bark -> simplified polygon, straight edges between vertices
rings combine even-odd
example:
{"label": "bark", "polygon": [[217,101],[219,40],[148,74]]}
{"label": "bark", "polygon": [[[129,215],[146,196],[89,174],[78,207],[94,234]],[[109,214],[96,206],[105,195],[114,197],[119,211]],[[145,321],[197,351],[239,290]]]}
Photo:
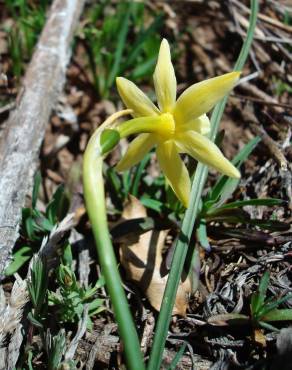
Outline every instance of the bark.
{"label": "bark", "polygon": [[9,260],[12,249],[17,238],[22,208],[27,194],[30,188],[35,169],[37,165],[40,147],[45,133],[45,128],[65,81],[66,69],[71,53],[71,43],[85,0],[54,0],[48,18],[23,81],[23,85],[17,98],[16,108],[11,113],[2,133],[0,143],[0,278]]}

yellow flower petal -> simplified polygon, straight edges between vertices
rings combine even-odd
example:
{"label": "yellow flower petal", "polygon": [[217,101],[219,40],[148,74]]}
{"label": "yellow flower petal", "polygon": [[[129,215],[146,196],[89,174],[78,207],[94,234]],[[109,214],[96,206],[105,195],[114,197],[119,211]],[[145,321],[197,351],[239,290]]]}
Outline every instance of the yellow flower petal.
{"label": "yellow flower petal", "polygon": [[177,197],[182,202],[185,207],[187,207],[189,202],[190,187],[191,187],[189,175],[186,167],[180,157],[177,150],[174,142],[169,140],[158,145],[156,152],[159,164],[166,177]]}
{"label": "yellow flower petal", "polygon": [[207,112],[234,87],[240,76],[240,72],[231,72],[218,77],[217,77],[200,82],[193,85],[183,92],[177,101],[173,112],[176,122],[179,124],[187,123]]}
{"label": "yellow flower petal", "polygon": [[124,171],[128,169],[136,164],[143,159],[147,152],[151,150],[156,144],[156,141],[153,134],[141,134],[130,143],[126,153],[116,166],[117,171]]}
{"label": "yellow flower petal", "polygon": [[197,132],[203,135],[207,135],[210,131],[211,127],[210,121],[206,114],[204,114],[199,117],[192,120],[187,123],[175,126],[178,132],[187,131],[189,130]]}
{"label": "yellow flower petal", "polygon": [[151,116],[156,115],[160,113],[158,109],[144,93],[132,82],[122,77],[117,77],[116,82],[119,94],[127,108],[132,109],[134,117],[147,116]]}
{"label": "yellow flower petal", "polygon": [[155,90],[159,107],[162,112],[170,112],[175,104],[176,98],[176,92],[177,86],[175,74],[173,66],[171,61],[171,57],[169,45],[166,39],[162,40],[160,48],[157,62],[155,70],[153,77],[154,81]]}
{"label": "yellow flower petal", "polygon": [[176,138],[176,143],[181,153],[187,153],[194,158],[199,161],[211,167],[228,176],[235,178],[240,178],[240,173],[228,159],[226,159],[218,147],[206,137],[198,133],[190,131],[186,131],[188,132],[178,134]]}

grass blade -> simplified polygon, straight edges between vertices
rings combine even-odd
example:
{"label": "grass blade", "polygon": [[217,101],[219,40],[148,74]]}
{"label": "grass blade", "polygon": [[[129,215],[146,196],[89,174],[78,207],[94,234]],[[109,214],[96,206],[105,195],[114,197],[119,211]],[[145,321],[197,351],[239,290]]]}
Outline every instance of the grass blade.
{"label": "grass blade", "polygon": [[[237,187],[240,180],[227,177],[228,176],[221,176],[212,189],[207,201],[206,204],[207,206],[208,204],[213,205],[215,202],[217,206],[223,203],[227,200]],[[232,162],[238,169],[241,165],[247,158],[259,142],[261,140],[259,137],[255,137],[247,144],[245,146],[235,157]]]}
{"label": "grass blade", "polygon": [[280,330],[275,327],[265,322],[261,321],[259,323],[259,327],[260,326],[265,329],[269,330],[273,332],[276,331],[278,332]]}
{"label": "grass blade", "polygon": [[280,199],[275,199],[270,198],[266,199],[254,199],[239,201],[229,203],[220,207],[220,209],[232,209],[240,207],[249,206],[251,205],[256,206],[262,206],[260,205],[267,206],[271,206],[280,205],[284,203],[284,201]]}
{"label": "grass blade", "polygon": [[114,62],[113,64],[108,78],[107,85],[108,89],[112,85],[116,77],[119,70],[119,66],[121,62],[122,56],[126,43],[126,39],[129,29],[130,16],[131,14],[133,4],[134,3],[130,2],[127,7],[126,12],[118,38],[117,47],[114,57]]}
{"label": "grass blade", "polygon": [[262,318],[261,316],[261,320],[268,321],[273,321],[271,322],[280,321],[292,321],[292,309],[275,309],[265,314]]}
{"label": "grass blade", "polygon": [[256,307],[256,310],[258,310],[263,304],[266,298],[266,295],[268,286],[270,279],[270,275],[269,271],[266,271],[263,275],[260,282],[258,290],[259,297],[258,302],[258,307]]}
{"label": "grass blade", "polygon": [[142,160],[138,166],[136,168],[134,173],[132,182],[133,184],[131,188],[130,192],[133,196],[137,197],[138,195],[139,184],[141,183],[141,178],[143,171],[148,163],[151,157],[151,155],[149,152]]}
{"label": "grass blade", "polygon": [[[268,312],[273,311],[281,304],[291,299],[292,299],[292,294],[289,294],[275,301],[269,303],[264,305],[263,309],[266,313],[265,313],[261,315],[266,316],[267,311]],[[292,310],[291,311],[292,313]]]}
{"label": "grass blade", "polygon": [[32,208],[34,208],[36,207],[37,199],[41,182],[42,179],[40,171],[37,171],[37,172],[34,179],[34,183],[32,197]]}
{"label": "grass blade", "polygon": [[153,70],[153,66],[154,67],[157,60],[157,56],[155,56],[155,57],[147,59],[147,60],[138,65],[134,69],[131,73],[131,77],[134,81],[134,79],[142,78],[148,74],[149,72]]}
{"label": "grass blade", "polygon": [[186,348],[186,343],[185,343],[180,347],[179,351],[176,354],[169,367],[168,366],[168,370],[175,370]]}
{"label": "grass blade", "polygon": [[136,60],[139,54],[143,48],[145,40],[146,40],[154,34],[157,30],[161,24],[164,18],[162,14],[159,14],[150,25],[147,29],[142,32],[140,32],[137,39],[134,44],[130,53],[126,61],[122,67],[121,68],[120,73],[123,74],[124,70]]}
{"label": "grass blade", "polygon": [[210,251],[211,249],[208,239],[206,225],[206,221],[205,219],[201,219],[197,231],[197,237],[201,245],[205,250]]}

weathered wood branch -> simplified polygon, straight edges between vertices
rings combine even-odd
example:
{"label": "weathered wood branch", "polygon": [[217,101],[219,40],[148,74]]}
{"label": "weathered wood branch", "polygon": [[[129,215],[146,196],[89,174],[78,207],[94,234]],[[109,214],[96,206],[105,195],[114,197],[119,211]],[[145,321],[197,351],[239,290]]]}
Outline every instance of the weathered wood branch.
{"label": "weathered wood branch", "polygon": [[37,162],[40,148],[51,112],[56,103],[65,81],[66,68],[71,54],[71,43],[85,0],[54,0],[48,18],[23,81],[23,85],[19,94],[16,107],[6,123],[0,139],[0,276],[8,262],[14,244],[18,236],[18,227],[25,198],[30,187]]}

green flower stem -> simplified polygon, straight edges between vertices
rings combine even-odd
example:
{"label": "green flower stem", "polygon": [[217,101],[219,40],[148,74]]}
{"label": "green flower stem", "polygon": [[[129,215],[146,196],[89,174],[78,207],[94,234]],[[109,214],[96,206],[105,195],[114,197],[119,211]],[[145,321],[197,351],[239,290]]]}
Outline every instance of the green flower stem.
{"label": "green flower stem", "polygon": [[[192,186],[190,204],[186,212],[183,222],[182,227],[175,249],[168,279],[161,307],[160,313],[158,318],[154,340],[147,369],[150,370],[159,370],[163,354],[164,348],[176,295],[184,265],[190,239],[194,225],[199,209],[201,196],[208,173],[207,167],[199,163],[197,167]],[[258,4],[257,0],[251,0],[251,12],[247,37],[243,45],[239,56],[234,68],[235,71],[242,70],[250,49],[256,22],[258,9]],[[221,102],[217,104],[213,111],[211,119],[211,127],[210,139],[214,141],[217,133],[221,117],[223,113],[227,98],[226,96]]]}
{"label": "green flower stem", "polygon": [[144,365],[137,333],[133,319],[129,309],[127,299],[122,284],[118,269],[115,255],[111,241],[107,223],[104,188],[102,173],[102,167],[104,158],[101,154],[100,135],[103,130],[100,127],[91,138],[88,144],[84,155],[83,170],[83,182],[86,207],[93,231],[102,272],[105,278],[107,288],[118,325],[119,333],[124,346],[127,368],[131,370],[144,370]]}

